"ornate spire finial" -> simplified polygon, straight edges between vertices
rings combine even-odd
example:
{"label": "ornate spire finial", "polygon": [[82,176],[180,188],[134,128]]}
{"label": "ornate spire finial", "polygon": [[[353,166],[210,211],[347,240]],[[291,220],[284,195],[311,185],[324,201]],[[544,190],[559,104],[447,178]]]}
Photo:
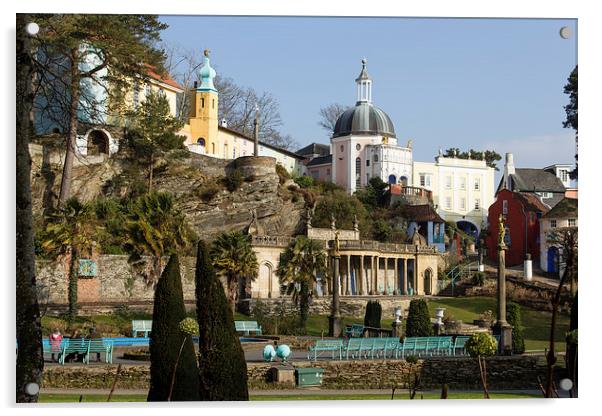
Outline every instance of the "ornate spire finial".
{"label": "ornate spire finial", "polygon": [[367,59],[364,57],[361,62],[362,62],[363,69],[364,68],[365,68],[367,63]]}

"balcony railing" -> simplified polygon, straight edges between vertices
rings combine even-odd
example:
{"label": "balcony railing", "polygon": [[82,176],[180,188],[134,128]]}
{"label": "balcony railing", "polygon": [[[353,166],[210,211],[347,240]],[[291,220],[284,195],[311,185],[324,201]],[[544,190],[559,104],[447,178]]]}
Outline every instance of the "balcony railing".
{"label": "balcony railing", "polygon": [[391,184],[390,189],[392,195],[396,195],[408,197],[425,198],[432,202],[432,191],[428,190],[424,188]]}

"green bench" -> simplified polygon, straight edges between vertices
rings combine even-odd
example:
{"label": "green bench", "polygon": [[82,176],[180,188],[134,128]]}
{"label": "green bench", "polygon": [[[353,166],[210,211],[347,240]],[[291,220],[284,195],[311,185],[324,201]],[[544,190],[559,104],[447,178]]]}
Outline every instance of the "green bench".
{"label": "green bench", "polygon": [[255,332],[256,335],[262,335],[262,327],[255,321],[235,321],[235,328],[237,332],[241,332],[245,335],[250,335],[250,332]]}
{"label": "green bench", "polygon": [[313,355],[314,362],[316,361],[319,355],[323,352],[330,352],[333,360],[337,354],[340,361],[342,359],[343,345],[343,340],[317,340],[315,344],[309,347],[308,360],[311,360]]}
{"label": "green bench", "polygon": [[64,365],[67,356],[74,353],[83,355],[83,362],[88,365],[90,361],[90,353],[105,353],[105,362],[112,363],[112,358],[113,348],[112,343],[101,339],[82,339],[71,339],[65,340],[58,357],[59,364]]}
{"label": "green bench", "polygon": [[404,339],[403,343],[400,344],[395,357],[399,357],[400,352],[402,359],[409,355],[421,356],[448,355],[453,355],[454,349],[453,338],[450,336],[446,336],[442,337],[411,337]]}
{"label": "green bench", "polygon": [[456,336],[453,347],[452,354],[452,355],[456,355],[465,356],[467,353],[465,349],[465,345],[466,343],[470,338],[470,336]]}
{"label": "green bench", "polygon": [[347,325],[345,329],[345,335],[347,338],[362,337],[364,332],[364,325],[354,324],[352,325]]}
{"label": "green bench", "polygon": [[351,338],[349,339],[345,348],[345,359],[380,358],[392,358],[398,348],[400,343],[398,338],[390,337],[384,338]]}
{"label": "green bench", "polygon": [[144,337],[148,337],[152,329],[152,320],[132,320],[132,337],[136,338],[138,334],[138,332],[142,332]]}

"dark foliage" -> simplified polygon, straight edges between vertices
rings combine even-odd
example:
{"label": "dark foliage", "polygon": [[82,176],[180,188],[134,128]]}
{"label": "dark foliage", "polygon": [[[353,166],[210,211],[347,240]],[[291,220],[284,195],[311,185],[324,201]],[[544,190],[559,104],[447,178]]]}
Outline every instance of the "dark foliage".
{"label": "dark foliage", "polygon": [[209,258],[209,251],[204,241],[199,241],[195,276],[196,288],[197,319],[199,324],[199,359],[200,399],[210,401],[244,401],[249,400],[247,385],[247,368],[244,353],[235,330],[233,315],[225,294],[223,285],[217,277]]}
{"label": "dark foliage", "polygon": [[471,149],[468,151],[461,152],[459,148],[450,148],[445,151],[444,156],[447,157],[455,157],[461,159],[471,159],[480,160],[484,159],[489,167],[493,167],[497,172],[499,169],[496,165],[497,161],[501,160],[501,156],[497,152],[488,150],[484,151],[478,151]]}
{"label": "dark foliage", "polygon": [[513,326],[512,335],[512,349],[514,354],[521,354],[525,351],[524,338],[524,328],[522,324],[521,315],[521,309],[519,305],[513,302],[509,302],[507,306],[507,320],[509,324]]}
{"label": "dark foliage", "polygon": [[364,325],[368,327],[379,328],[381,324],[382,308],[378,301],[368,301],[366,307],[364,321]]}
{"label": "dark foliage", "polygon": [[[179,328],[179,323],[186,317],[178,256],[173,253],[156,286],[153,314],[153,327],[150,336],[151,377],[148,401],[167,401],[173,372],[180,349],[185,337]],[[192,340],[189,335],[184,345],[178,366],[172,396],[172,401],[194,401],[199,400],[199,380],[194,348]]]}
{"label": "dark foliage", "polygon": [[410,302],[406,328],[406,337],[418,337],[433,336],[433,328],[430,319],[430,315],[427,303],[422,299],[415,299]]}
{"label": "dark foliage", "polygon": [[236,169],[227,174],[227,175],[224,179],[224,183],[229,192],[233,192],[237,190],[243,184],[244,178],[240,170]]}

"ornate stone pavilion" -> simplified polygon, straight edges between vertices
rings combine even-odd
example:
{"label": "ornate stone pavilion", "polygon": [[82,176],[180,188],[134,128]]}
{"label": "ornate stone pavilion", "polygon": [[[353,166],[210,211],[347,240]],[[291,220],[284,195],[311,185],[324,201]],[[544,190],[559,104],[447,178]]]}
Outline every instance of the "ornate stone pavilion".
{"label": "ornate stone pavilion", "polygon": [[[412,243],[404,244],[384,243],[361,239],[356,220],[353,230],[336,230],[336,220],[332,220],[331,228],[314,228],[311,224],[311,214],[306,217],[306,236],[322,242],[325,252],[329,240],[334,240],[336,231],[339,232],[341,260],[339,278],[340,296],[362,296],[371,295],[378,296],[433,295],[437,293],[438,265],[439,255],[435,246],[424,245],[423,240],[413,239]],[[251,298],[276,298],[281,296],[279,282],[276,273],[280,256],[293,239],[289,237],[271,236],[262,234],[262,228],[254,214],[253,219],[247,231],[252,235],[252,244],[258,260],[259,268],[258,278],[251,283]],[[323,296],[330,294],[330,282],[322,276],[318,276],[318,282],[313,293]]]}

